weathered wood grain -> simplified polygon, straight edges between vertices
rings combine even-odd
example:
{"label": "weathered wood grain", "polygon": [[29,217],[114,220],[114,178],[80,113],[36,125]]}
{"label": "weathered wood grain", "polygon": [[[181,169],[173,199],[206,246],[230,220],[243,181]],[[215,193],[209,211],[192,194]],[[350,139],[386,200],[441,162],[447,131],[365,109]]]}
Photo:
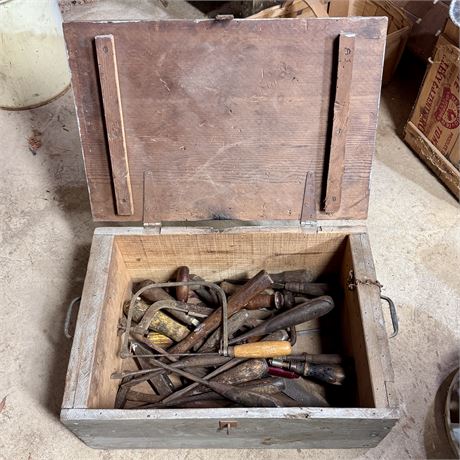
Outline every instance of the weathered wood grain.
{"label": "weathered wood grain", "polygon": [[[97,448],[244,448],[284,449],[305,448],[368,448],[376,446],[388,433],[399,417],[398,410],[394,409],[278,408],[272,409],[230,408],[228,409],[202,409],[120,410],[65,410],[61,412],[61,421],[90,447]],[[219,421],[228,420],[237,422],[237,427],[230,429],[229,436],[225,430],[219,430]]]}
{"label": "weathered wood grain", "polygon": [[117,59],[114,39],[113,35],[95,36],[95,44],[98,66],[98,72],[101,89],[106,132],[111,165],[111,170],[116,203],[117,214],[127,216],[131,216],[134,211],[126,144],[124,124],[117,64]]}
{"label": "weathered wood grain", "polygon": [[[386,18],[304,18],[296,19],[213,21],[178,20],[153,22],[69,23],[64,25],[93,214],[97,221],[142,221],[144,192],[144,171],[151,171],[158,211],[154,221],[217,219],[267,220],[282,219],[300,220],[306,173],[312,170],[317,185],[315,200],[316,218],[363,219],[367,217],[369,177],[374,149],[386,25]],[[355,33],[355,55],[346,150],[354,153],[345,158],[341,209],[331,217],[320,210],[321,190],[325,163],[333,66],[337,57],[334,53],[334,42],[341,32]],[[123,96],[123,114],[134,207],[133,216],[118,216],[112,192],[109,156],[107,150],[93,41],[96,35],[113,35],[116,45],[120,91]]]}
{"label": "weathered wood grain", "polygon": [[108,274],[110,266],[114,237],[107,235],[94,235],[91,248],[91,252],[88,264],[84,287],[80,304],[78,316],[68,368],[62,407],[66,408],[87,407],[89,384],[88,376],[92,365],[90,358],[93,349],[96,345],[95,341],[97,334],[95,327],[104,305],[104,297],[108,280]]}
{"label": "weathered wood grain", "polygon": [[[388,342],[388,333],[385,327],[380,296],[380,287],[378,286],[368,234],[356,234],[349,236],[350,249],[352,257],[354,277],[357,281],[355,289],[360,318],[357,322],[360,326],[358,333],[354,338],[361,342],[365,350],[360,354],[355,351],[354,355],[358,365],[365,365],[366,371],[362,373],[363,377],[367,373],[373,396],[373,407],[395,407],[397,403],[396,394],[386,390],[393,389],[394,377],[391,361]],[[363,363],[362,357],[368,362]]]}
{"label": "weathered wood grain", "polygon": [[314,277],[336,271],[335,263],[339,262],[341,248],[344,244],[345,234],[304,233],[298,228],[295,232],[258,232],[236,233],[230,231],[223,233],[174,234],[172,228],[170,234],[129,236],[120,235],[116,237],[116,242],[124,259],[129,275],[135,280],[149,279],[166,280],[170,278],[181,264],[189,266],[194,273],[209,281],[217,281],[222,279],[239,277],[244,278],[254,276],[262,267],[272,274],[287,270],[293,270],[308,267]]}
{"label": "weathered wood grain", "polygon": [[329,214],[336,213],[341,208],[341,202],[346,149],[352,84],[353,70],[353,66],[355,55],[355,34],[342,33],[339,37],[338,50],[338,66],[332,130],[332,134],[327,181],[327,185],[325,201],[325,211]]}
{"label": "weathered wood grain", "polygon": [[456,199],[460,199],[460,172],[430,141],[410,120],[406,125],[404,131],[404,140],[411,146],[413,150],[420,158],[446,186]]}
{"label": "weathered wood grain", "polygon": [[[88,445],[101,448],[202,447],[231,447],[235,442],[240,447],[272,448],[371,447],[384,437],[398,418],[397,403],[392,392],[393,378],[378,289],[375,285],[358,285],[354,291],[346,291],[348,271],[353,268],[357,278],[375,280],[375,274],[367,235],[331,232],[305,233],[300,226],[296,230],[259,232],[255,228],[252,232],[229,229],[224,233],[186,233],[184,228],[169,228],[165,234],[155,234],[146,229],[98,229],[95,236],[72,355],[61,417],[63,422]],[[111,372],[122,369],[116,328],[122,305],[134,280],[152,277],[161,281],[171,277],[180,263],[186,263],[196,273],[212,280],[235,276],[244,277],[250,276],[263,267],[275,272],[308,267],[314,277],[323,274],[341,274],[341,284],[346,293],[344,301],[336,303],[341,312],[343,354],[355,360],[357,397],[348,392],[343,403],[359,407],[351,409],[342,408],[224,409],[202,410],[111,410],[118,381],[110,379]],[[295,351],[323,352],[321,343],[300,335]],[[217,432],[219,420],[238,420],[239,430],[231,433],[232,439]]]}

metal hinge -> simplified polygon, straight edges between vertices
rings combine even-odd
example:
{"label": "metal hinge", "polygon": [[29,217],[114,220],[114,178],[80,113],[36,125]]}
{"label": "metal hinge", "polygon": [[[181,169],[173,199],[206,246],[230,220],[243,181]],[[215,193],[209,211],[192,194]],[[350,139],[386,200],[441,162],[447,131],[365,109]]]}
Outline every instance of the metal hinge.
{"label": "metal hinge", "polygon": [[155,223],[143,222],[144,229],[149,233],[156,234],[160,234],[161,232],[162,225],[161,222],[157,223]]}
{"label": "metal hinge", "polygon": [[300,221],[300,227],[302,231],[309,232],[318,232],[319,229],[317,221]]}

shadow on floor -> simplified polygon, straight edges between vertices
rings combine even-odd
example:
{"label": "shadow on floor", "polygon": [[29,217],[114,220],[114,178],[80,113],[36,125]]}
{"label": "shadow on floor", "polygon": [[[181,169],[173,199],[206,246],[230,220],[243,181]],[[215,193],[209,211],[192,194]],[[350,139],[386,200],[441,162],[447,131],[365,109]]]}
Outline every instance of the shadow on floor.
{"label": "shadow on floor", "polygon": [[397,71],[390,83],[382,88],[382,96],[397,131],[398,136],[402,137],[403,129],[408,119],[418,94],[419,89],[426,69],[426,64],[412,55],[407,51],[402,58]]}

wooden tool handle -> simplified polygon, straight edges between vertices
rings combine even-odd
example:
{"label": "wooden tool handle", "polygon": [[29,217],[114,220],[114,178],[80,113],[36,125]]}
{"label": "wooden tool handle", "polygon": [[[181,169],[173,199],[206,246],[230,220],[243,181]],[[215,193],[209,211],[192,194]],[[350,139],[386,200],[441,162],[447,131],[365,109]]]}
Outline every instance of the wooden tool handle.
{"label": "wooden tool handle", "polygon": [[233,347],[229,347],[229,356],[237,358],[270,358],[283,356],[291,354],[291,346],[289,342],[283,341],[268,341],[264,342],[250,343],[247,344],[237,345]]}

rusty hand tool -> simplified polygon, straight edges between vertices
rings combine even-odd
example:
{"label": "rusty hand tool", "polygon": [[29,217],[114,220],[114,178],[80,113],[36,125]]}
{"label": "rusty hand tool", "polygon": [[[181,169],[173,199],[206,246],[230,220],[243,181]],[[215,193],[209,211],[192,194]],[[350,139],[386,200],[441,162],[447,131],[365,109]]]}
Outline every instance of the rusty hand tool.
{"label": "rusty hand tool", "polygon": [[[145,395],[145,399],[142,399],[144,394],[138,396],[134,393],[134,400],[147,402],[151,404],[142,408],[153,408],[172,407],[170,406],[178,407],[182,406],[182,403],[189,401],[211,400],[224,399],[221,395],[207,388],[205,392],[191,395],[173,400],[168,402],[163,401],[159,402],[159,397],[156,395]],[[283,378],[265,378],[263,379],[254,380],[238,384],[238,388],[252,391],[261,394],[271,395],[278,394],[285,389],[285,384]],[[126,398],[129,399],[130,393],[129,391]]]}
{"label": "rusty hand tool", "polygon": [[[189,286],[185,285],[176,287],[176,300],[183,302],[187,302],[189,294]],[[177,269],[176,278],[176,282],[187,282],[190,280],[189,275],[190,275],[188,266],[182,266]]]}
{"label": "rusty hand tool", "polygon": [[[173,393],[174,387],[172,383],[169,379],[167,375],[156,374],[152,376],[147,381],[156,393],[160,395],[169,395]],[[137,343],[134,349],[135,360],[138,364],[141,369],[146,369],[150,368],[150,361],[141,357],[150,351],[141,345],[142,344]]]}
{"label": "rusty hand tool", "polygon": [[270,366],[277,367],[298,373],[300,375],[313,378],[330,384],[339,385],[343,382],[345,375],[343,368],[341,366],[333,364],[328,365],[326,364],[316,364],[284,361],[279,359],[270,359],[269,362]]}
{"label": "rusty hand tool", "polygon": [[[202,282],[174,282],[162,283],[144,284],[133,296],[130,302],[127,310],[126,329],[129,332],[131,328],[131,324],[133,317],[136,303],[139,297],[146,291],[152,288],[175,287],[183,285],[187,285],[188,286],[197,284],[211,288],[216,290],[221,300],[222,306],[219,310],[224,318],[227,319],[228,315],[226,298],[225,294],[220,287],[212,283]],[[124,334],[120,354],[122,359],[131,357],[128,348],[128,334]],[[223,354],[226,354],[228,345],[227,321],[226,320],[222,322],[223,332],[223,341],[222,346],[223,350]],[[162,302],[162,308],[167,308],[171,310],[181,310],[181,307],[173,306],[171,302],[175,302],[173,298],[173,301],[164,300],[158,302]],[[147,321],[147,319],[140,325],[138,325],[138,331],[145,330]],[[152,312],[145,312],[141,321],[141,323],[147,313],[152,314]],[[153,314],[155,314],[155,307],[151,306],[153,310]],[[214,316],[214,312],[210,317]]]}
{"label": "rusty hand tool", "polygon": [[274,332],[264,337],[261,341],[288,341],[289,339],[289,335],[287,331],[283,329]]}
{"label": "rusty hand tool", "polygon": [[342,364],[342,357],[337,354],[318,354],[300,353],[302,354],[290,355],[285,357],[282,359],[289,361],[297,361],[310,363],[317,364]]}
{"label": "rusty hand tool", "polygon": [[332,287],[326,283],[299,283],[290,282],[286,283],[274,283],[272,288],[279,289],[284,289],[291,292],[296,293],[303,294],[316,297],[319,296],[323,296],[328,294],[332,291]]}
{"label": "rusty hand tool", "polygon": [[[248,310],[243,309],[232,315],[228,320],[228,332],[229,336],[233,335],[237,331],[244,325],[246,324],[250,316]],[[199,348],[199,352],[202,353],[211,352],[218,348],[222,337],[222,330],[218,327],[207,339],[201,347]]]}
{"label": "rusty hand tool", "polygon": [[[175,301],[175,299],[171,296],[163,289],[160,287],[149,287],[151,288],[142,291],[142,298],[148,302],[152,303],[163,300]],[[178,309],[170,312],[172,316],[186,325],[195,327],[200,323],[197,319],[192,317],[185,312]],[[143,289],[146,286],[151,286],[156,283],[151,280],[146,280],[136,285],[136,289],[139,290]]]}
{"label": "rusty hand tool", "polygon": [[[222,383],[232,385],[236,385],[242,383],[259,379],[267,375],[268,365],[266,360],[251,359],[242,363],[227,371],[209,380],[212,382]],[[205,392],[207,388],[198,386],[193,392],[194,394]]]}
{"label": "rusty hand tool", "polygon": [[286,379],[284,382],[284,387],[281,391],[305,407],[326,407],[330,405],[321,393],[321,387],[317,384],[303,378],[300,378],[295,380],[290,380]]}
{"label": "rusty hand tool", "polygon": [[[229,361],[207,375],[204,379],[210,379],[220,374],[244,361],[245,360],[234,358]],[[181,397],[191,391],[199,385],[198,383],[194,383],[182,389],[177,391],[163,400],[165,402],[173,400]],[[266,336],[262,341],[286,341],[289,337],[285,330],[280,330]]]}
{"label": "rusty hand tool", "polygon": [[[174,362],[170,365],[175,368],[187,369],[194,368],[194,373],[197,374],[197,370],[199,373],[199,368],[204,368],[212,366],[220,366],[231,360],[233,358],[216,355],[199,355],[185,358],[179,361]],[[161,374],[167,372],[162,369],[154,368],[150,365],[146,372],[152,375]],[[139,371],[134,371],[130,372],[113,374],[112,377],[129,376],[137,376],[141,375]],[[138,377],[138,380],[142,381],[143,377]],[[147,362],[148,358],[146,358]]]}
{"label": "rusty hand tool", "polygon": [[156,394],[139,392],[131,389],[127,391],[126,396],[126,400],[132,401],[143,402],[153,404],[157,402],[161,399],[161,396]]}
{"label": "rusty hand tool", "polygon": [[206,306],[200,301],[189,296],[188,302],[186,303],[178,302],[177,305],[178,307],[182,307],[187,311],[190,316],[194,316],[200,320],[207,317],[215,311],[215,309]]}
{"label": "rusty hand tool", "polygon": [[230,282],[226,281],[222,281],[219,285],[228,296],[230,296],[237,292],[241,287],[241,285],[234,284]]}
{"label": "rusty hand tool", "polygon": [[[219,306],[219,300],[215,294],[214,290],[208,290],[205,286],[201,285],[191,285],[190,288],[206,305],[213,306]],[[204,280],[199,276],[194,274],[190,274],[189,277],[190,280],[193,281],[203,282]]]}
{"label": "rusty hand tool", "polygon": [[311,273],[307,270],[303,269],[298,270],[286,271],[279,273],[274,274],[270,274],[275,284],[276,283],[288,283],[292,282],[297,283],[310,283],[313,278]]}
{"label": "rusty hand tool", "polygon": [[152,362],[156,365],[172,372],[174,372],[192,381],[206,386],[217,393],[238,404],[248,407],[278,407],[278,403],[268,396],[251,391],[238,388],[238,387],[227,384],[219,383],[196,377],[195,375],[170,366],[158,360],[152,359]]}
{"label": "rusty hand tool", "polygon": [[[241,309],[256,295],[271,285],[272,281],[270,277],[265,271],[261,271],[249,281],[229,299],[227,309],[227,318]],[[183,353],[191,349],[197,342],[206,337],[219,327],[222,321],[223,311],[223,307],[220,307],[205,320],[192,332],[183,340],[171,348],[171,353]],[[223,335],[224,341],[228,336],[227,331],[223,331]]]}
{"label": "rusty hand tool", "polygon": [[184,326],[161,311],[161,310],[165,309],[172,310],[176,309],[175,301],[165,300],[158,301],[149,306],[139,299],[136,299],[134,306],[133,315],[134,319],[138,317],[140,311],[143,310],[147,307],[142,317],[138,323],[132,330],[137,334],[146,334],[149,328],[150,329],[168,336],[177,342],[179,342],[191,332]]}
{"label": "rusty hand tool", "polygon": [[[272,278],[274,283],[282,284],[290,282],[299,283],[307,283],[312,282],[313,278],[312,274],[308,270],[302,269],[297,270],[286,271],[279,273],[270,273],[270,277]],[[229,282],[229,283],[238,285],[243,282],[247,282],[247,279],[242,279],[232,280],[228,279],[223,282]]]}
{"label": "rusty hand tool", "polygon": [[[168,355],[177,357],[182,356],[213,355],[219,355],[240,358],[266,358],[281,357],[285,354],[290,354],[292,350],[291,344],[286,341],[266,341],[262,342],[256,342],[248,343],[227,347],[227,352],[225,355],[220,349],[219,352],[199,353],[169,353],[168,349]],[[152,355],[153,357],[157,357],[159,355]]]}
{"label": "rusty hand tool", "polygon": [[[228,323],[228,333],[230,337],[242,327],[253,327],[252,324],[260,319],[265,319],[273,314],[269,311],[265,310],[253,310],[249,311],[245,309],[242,309],[229,318]],[[222,329],[220,328],[215,330],[201,346],[196,348],[201,353],[211,352],[217,348],[222,337]]]}
{"label": "rusty hand tool", "polygon": [[[205,367],[220,366],[232,360],[233,358],[217,355],[198,355],[194,356],[186,357],[178,361],[173,362],[171,366],[175,368],[189,368],[198,367],[196,368]],[[138,383],[148,379],[150,375],[157,375],[165,372],[164,370],[149,366],[150,368],[138,371],[116,372],[111,375],[111,379],[119,379],[129,377],[134,377],[139,376],[137,379]],[[142,355],[145,359],[152,357],[152,353],[148,354]]]}
{"label": "rusty hand tool", "polygon": [[236,406],[235,404],[226,399],[222,399],[218,400],[214,399],[210,399],[208,400],[188,401],[178,404],[171,406],[173,407],[177,407],[193,409],[200,409],[219,408],[223,408],[227,407]]}
{"label": "rusty hand tool", "polygon": [[259,336],[268,334],[277,330],[292,326],[321,317],[331,311],[334,307],[334,303],[331,297],[327,296],[323,296],[311,300],[304,303],[287,311],[277,315],[273,318],[266,321],[261,325],[230,341],[229,343],[233,344],[254,336]]}
{"label": "rusty hand tool", "polygon": [[272,308],[279,309],[284,306],[284,295],[280,292],[276,292],[273,294],[258,294],[248,302],[245,306],[246,309],[251,310],[263,308]]}
{"label": "rusty hand tool", "polygon": [[282,378],[265,377],[267,378],[260,378],[262,379],[253,380],[239,384],[238,385],[239,388],[245,388],[257,392],[265,394],[277,394],[285,389],[285,380]]}

